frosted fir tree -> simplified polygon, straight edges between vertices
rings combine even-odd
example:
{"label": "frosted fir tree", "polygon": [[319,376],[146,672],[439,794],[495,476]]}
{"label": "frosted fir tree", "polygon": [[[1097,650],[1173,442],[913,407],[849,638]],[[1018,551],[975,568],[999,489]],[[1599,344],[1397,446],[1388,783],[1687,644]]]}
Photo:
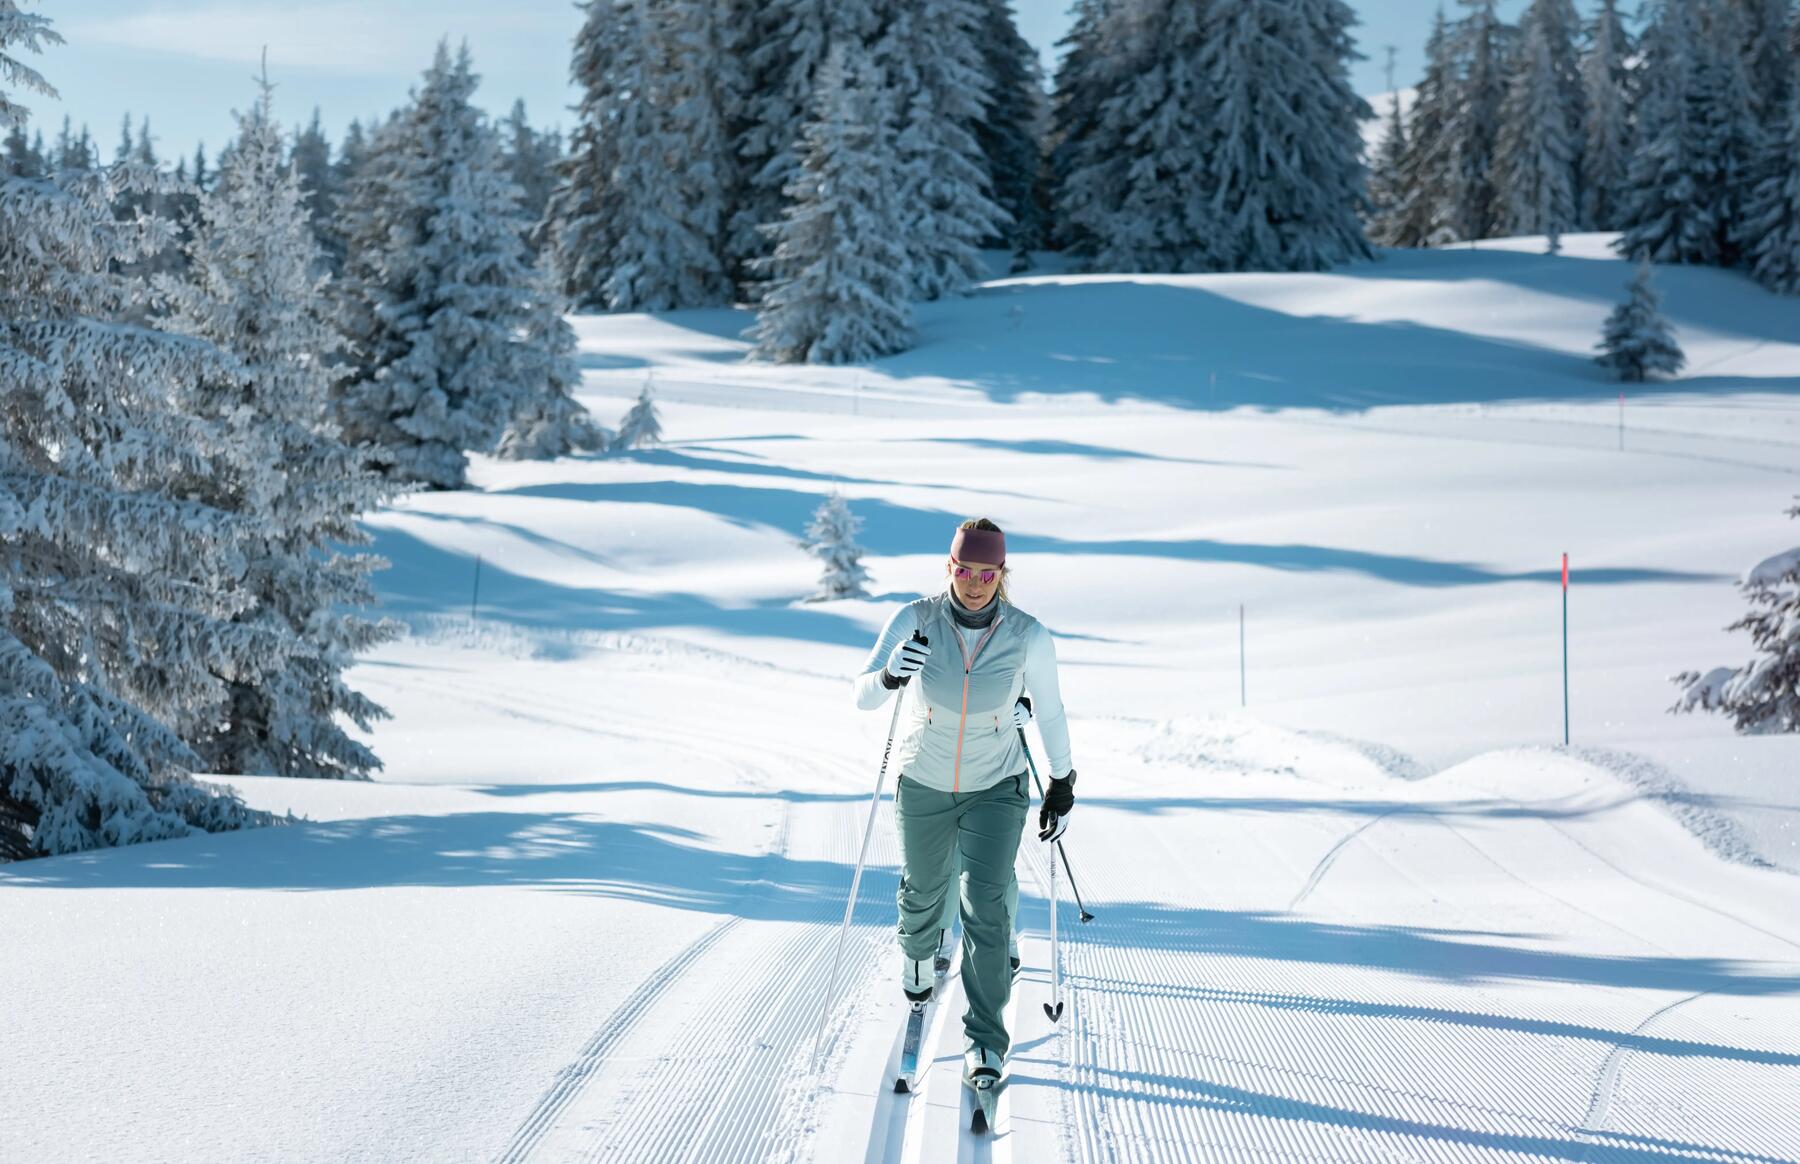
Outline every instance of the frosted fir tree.
{"label": "frosted fir tree", "polygon": [[1412,247],[1441,245],[1460,238],[1454,193],[1457,185],[1454,131],[1459,90],[1455,44],[1442,7],[1437,10],[1426,48],[1426,68],[1416,91],[1408,121],[1406,147],[1399,166],[1399,199],[1387,241],[1389,245]]}
{"label": "frosted fir tree", "polygon": [[640,51],[631,38],[642,26],[631,22],[615,0],[585,0],[586,18],[574,42],[571,76],[581,92],[567,156],[562,161],[545,210],[547,245],[564,292],[578,309],[603,310],[607,307],[605,288],[617,240],[616,217],[606,203],[621,156],[620,126],[625,95],[615,63]]}
{"label": "frosted fir tree", "polygon": [[962,293],[986,275],[978,247],[1005,227],[1005,215],[992,200],[985,161],[975,135],[989,99],[990,88],[976,38],[981,13],[976,0],[918,0],[898,6],[872,53],[895,103],[896,192],[902,230],[899,240],[907,256],[914,298],[929,300]]}
{"label": "frosted fir tree", "polygon": [[1578,227],[1579,209],[1577,187],[1580,162],[1582,95],[1574,43],[1577,18],[1570,0],[1534,0],[1523,19],[1520,58],[1503,103],[1496,147],[1498,224],[1501,232],[1508,235],[1545,234],[1551,254],[1560,250],[1560,234]]}
{"label": "frosted fir tree", "polygon": [[1314,271],[1373,256],[1358,216],[1365,194],[1361,122],[1374,114],[1348,83],[1355,16],[1342,0],[1213,0],[1196,64],[1215,97],[1206,147],[1206,181],[1219,234],[1212,247],[1224,270]]}
{"label": "frosted fir tree", "polygon": [[465,47],[453,60],[443,44],[410,105],[377,132],[352,190],[346,217],[350,254],[338,287],[353,360],[335,396],[345,438],[368,447],[370,462],[396,479],[448,490],[464,485],[468,452],[492,452],[517,411],[520,392],[531,390],[544,362],[530,335],[537,278],[525,249],[523,220],[496,134],[469,101],[477,82]]}
{"label": "frosted fir tree", "polygon": [[1739,238],[1752,275],[1766,287],[1781,294],[1800,295],[1800,75],[1800,56],[1795,57],[1796,80],[1789,88],[1787,109],[1771,126],[1765,144],[1761,179],[1745,206]]}
{"label": "frosted fir tree", "polygon": [[649,447],[663,442],[660,417],[655,405],[651,386],[646,384],[641,390],[637,399],[622,419],[616,436],[608,444],[608,449],[628,449]]}
{"label": "frosted fir tree", "polygon": [[[1198,142],[1210,98],[1199,86],[1191,56],[1178,58],[1158,50],[1170,10],[1163,0],[1110,0],[1089,6],[1078,4],[1070,48],[1058,72],[1059,93],[1053,110],[1057,131],[1068,135],[1052,147],[1052,162],[1058,235],[1072,253],[1084,259],[1086,268],[1131,269],[1135,264],[1124,251],[1146,245],[1130,236],[1153,231],[1156,222],[1125,206],[1158,196],[1152,183],[1141,180],[1144,168],[1132,172],[1137,159],[1169,142]],[[1211,259],[1196,259],[1211,235],[1210,217],[1197,202],[1186,209],[1194,221],[1209,224],[1177,242],[1191,266],[1210,267]],[[1196,186],[1204,157],[1178,144],[1161,152]],[[1171,10],[1185,27],[1197,27],[1206,10],[1190,3]],[[1153,110],[1157,126],[1139,128]]]}
{"label": "frosted fir tree", "polygon": [[727,253],[733,269],[741,277],[758,281],[749,288],[756,296],[769,269],[762,263],[775,249],[770,229],[780,221],[789,204],[788,189],[799,173],[804,128],[816,106],[817,75],[834,43],[861,49],[879,32],[887,0],[765,0],[750,5],[744,44],[747,99],[744,118],[736,138],[736,151],[743,169],[744,186],[727,223]]}
{"label": "frosted fir tree", "polygon": [[1493,237],[1500,220],[1495,161],[1506,89],[1517,31],[1499,20],[1496,0],[1458,0],[1471,11],[1453,27],[1452,35],[1460,65],[1450,132],[1452,155],[1452,215],[1459,238],[1469,239]]}
{"label": "frosted fir tree", "polygon": [[1704,34],[1696,50],[1699,62],[1695,75],[1694,94],[1702,157],[1706,159],[1709,180],[1702,193],[1717,224],[1717,262],[1735,267],[1743,259],[1738,229],[1757,181],[1763,148],[1763,134],[1744,50],[1744,24],[1739,0],[1700,0]]}
{"label": "frosted fir tree", "polygon": [[1071,177],[1069,215],[1091,241],[1090,269],[1121,271],[1208,271],[1228,266],[1226,230],[1221,221],[1223,192],[1214,191],[1208,153],[1217,129],[1216,107],[1227,100],[1214,89],[1220,79],[1206,76],[1207,9],[1195,3],[1141,7],[1106,27],[1118,54],[1135,62],[1102,106],[1088,165]]}
{"label": "frosted fir tree", "polygon": [[1618,230],[1622,206],[1625,198],[1631,139],[1631,119],[1627,62],[1634,50],[1619,13],[1617,0],[1603,0],[1588,31],[1589,44],[1580,64],[1585,138],[1580,170],[1583,226],[1593,230]]}
{"label": "frosted fir tree", "polygon": [[1652,285],[1652,272],[1649,263],[1641,262],[1630,285],[1628,297],[1609,316],[1604,325],[1600,356],[1595,361],[1626,382],[1643,382],[1653,373],[1674,375],[1685,365],[1685,357],[1674,340],[1671,327],[1661,312],[1660,299]]}
{"label": "frosted fir tree", "polygon": [[802,544],[807,552],[821,561],[822,568],[816,601],[867,596],[866,584],[870,576],[860,561],[867,551],[853,540],[864,521],[853,514],[841,493],[834,489],[814,513]]}
{"label": "frosted fir tree", "polygon": [[523,383],[515,414],[500,442],[496,455],[507,460],[545,460],[585,451],[599,451],[607,447],[609,435],[573,397],[582,379],[576,358],[577,338],[564,313],[565,305],[548,258],[540,260],[536,290],[525,344],[542,362],[536,375]]}
{"label": "frosted fir tree", "polygon": [[911,342],[908,257],[897,241],[904,230],[894,195],[896,185],[889,128],[891,104],[881,75],[853,40],[833,49],[819,76],[816,119],[806,126],[801,169],[787,189],[791,204],[774,232],[777,248],[763,266],[770,278],[754,325],[746,333],[755,340],[754,357],[782,362],[855,363],[901,350]]}
{"label": "frosted fir tree", "polygon": [[1043,160],[1040,146],[1048,113],[1038,54],[1018,31],[1010,0],[980,0],[981,17],[976,40],[990,88],[987,109],[975,129],[975,137],[983,156],[993,200],[1005,217],[1005,225],[983,245],[1003,247],[1012,253],[1014,273],[1031,267],[1031,252],[1044,244],[1046,221],[1040,197]]}
{"label": "frosted fir tree", "polygon": [[[1736,730],[1744,734],[1800,733],[1800,546],[1768,558],[1745,573],[1737,584],[1752,610],[1726,629],[1749,632],[1757,655],[1742,667],[1718,667],[1706,673],[1685,672],[1672,679],[1683,691],[1672,712],[1710,711],[1732,716]],[[1800,505],[1787,511],[1790,517],[1800,517]]]}
{"label": "frosted fir tree", "polygon": [[[0,752],[0,859],[55,854],[267,823],[271,818],[187,774],[196,760],[180,736],[221,707],[227,683],[271,664],[277,635],[230,621],[240,608],[246,522],[189,496],[230,460],[230,444],[218,427],[179,412],[173,402],[184,385],[228,369],[229,361],[212,346],[121,321],[137,311],[139,289],[118,272],[169,242],[171,228],[152,218],[116,221],[112,208],[124,196],[147,200],[168,190],[169,178],[130,163],[109,170],[67,169],[43,180],[0,179],[0,450]],[[12,89],[54,95],[47,81],[14,54],[61,42],[48,20],[0,0],[0,127],[18,125],[26,116]]]}
{"label": "frosted fir tree", "polygon": [[730,303],[732,290],[722,238],[728,199],[737,186],[736,165],[726,120],[741,103],[735,49],[737,32],[726,23],[735,7],[691,0],[615,0],[628,28],[627,51],[616,54],[608,66],[618,87],[618,158],[600,202],[615,235],[603,289],[606,306],[616,311],[656,311]]}
{"label": "frosted fir tree", "polygon": [[233,464],[202,483],[199,498],[253,522],[240,586],[251,602],[234,620],[291,636],[297,648],[252,676],[232,681],[225,709],[188,736],[209,772],[364,779],[381,764],[370,750],[344,732],[340,718],[366,731],[387,713],[347,684],[344,674],[359,654],[398,635],[398,625],[367,617],[376,599],[368,576],[383,563],[368,555],[340,550],[369,542],[355,519],[394,496],[395,486],[365,469],[329,423],[330,358],[340,346],[324,295],[323,260],[307,216],[304,187],[272,115],[271,89],[265,80],[256,105],[239,119],[239,136],[222,158],[214,188],[201,199],[186,277],[159,279],[170,329],[215,344],[236,361],[229,374],[204,377],[186,386],[181,399],[187,413],[216,423],[231,435]]}
{"label": "frosted fir tree", "polygon": [[1371,242],[1385,246],[1403,246],[1402,216],[1408,199],[1403,170],[1408,143],[1400,96],[1396,91],[1392,96],[1383,132],[1370,164],[1368,188],[1369,208],[1366,219],[1366,231]]}
{"label": "frosted fir tree", "polygon": [[514,184],[520,189],[520,213],[533,229],[527,231],[528,240],[537,234],[535,228],[543,218],[556,177],[556,170],[561,158],[561,136],[553,131],[538,131],[528,121],[524,99],[517,99],[501,127],[502,147],[507,167]]}
{"label": "frosted fir tree", "polygon": [[1744,29],[1745,65],[1757,112],[1765,126],[1772,126],[1781,118],[1791,96],[1795,59],[1800,56],[1800,16],[1791,0],[1738,0]]}
{"label": "frosted fir tree", "polygon": [[319,110],[315,107],[309,124],[294,134],[290,161],[299,178],[304,195],[303,207],[308,217],[318,249],[322,270],[334,274],[341,270],[345,252],[345,241],[337,227],[337,222],[342,195],[340,171],[332,163],[330,142],[323,129]]}
{"label": "frosted fir tree", "polygon": [[1046,153],[1051,203],[1054,209],[1052,238],[1072,254],[1088,257],[1095,250],[1092,237],[1083,224],[1097,192],[1077,181],[1076,174],[1087,175],[1103,151],[1099,128],[1103,107],[1123,82],[1123,74],[1109,64],[1107,31],[1118,18],[1117,7],[1106,0],[1075,0],[1071,28],[1058,44],[1060,54],[1050,104],[1050,137]]}

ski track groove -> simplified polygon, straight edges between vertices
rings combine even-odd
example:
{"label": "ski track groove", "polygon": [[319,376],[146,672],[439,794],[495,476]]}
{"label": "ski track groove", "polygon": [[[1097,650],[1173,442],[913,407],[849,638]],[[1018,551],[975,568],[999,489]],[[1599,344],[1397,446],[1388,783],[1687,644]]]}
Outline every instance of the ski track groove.
{"label": "ski track groove", "polygon": [[1319,859],[1302,887],[1287,904],[1286,910],[1291,913],[1315,890],[1345,848],[1375,826],[1397,814],[1405,814],[1411,811],[1411,806],[1397,805],[1369,819],[1342,837]]}
{"label": "ski track groove", "polygon": [[[1622,1041],[1615,1044],[1605,1059],[1597,1075],[1589,1107],[1576,1133],[1586,1139],[1578,1160],[1584,1162],[1589,1160],[1591,1149],[1596,1146],[1595,1137],[1604,1134],[1613,1094],[1623,1061],[1629,1050]],[[1708,991],[1698,991],[1663,1005],[1645,1018],[1629,1033],[1633,1037],[1640,1036],[1664,1016],[1677,1009],[1708,995]]]}
{"label": "ski track groove", "polygon": [[498,1164],[514,1164],[526,1160],[559,1115],[604,1065],[607,1054],[697,958],[701,957],[744,920],[733,916],[722,921],[658,968],[617,1008],[587,1042],[574,1060],[558,1072],[557,1078],[497,1158]]}

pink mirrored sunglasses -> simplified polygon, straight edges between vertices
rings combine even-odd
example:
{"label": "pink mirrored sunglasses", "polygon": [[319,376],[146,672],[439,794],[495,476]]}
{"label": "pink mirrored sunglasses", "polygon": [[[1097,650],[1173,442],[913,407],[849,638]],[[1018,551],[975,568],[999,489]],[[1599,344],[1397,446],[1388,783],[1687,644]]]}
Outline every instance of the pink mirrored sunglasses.
{"label": "pink mirrored sunglasses", "polygon": [[977,579],[983,584],[991,584],[998,577],[1000,572],[996,570],[988,570],[976,571],[956,563],[953,567],[954,577],[960,581],[968,581],[972,579]]}

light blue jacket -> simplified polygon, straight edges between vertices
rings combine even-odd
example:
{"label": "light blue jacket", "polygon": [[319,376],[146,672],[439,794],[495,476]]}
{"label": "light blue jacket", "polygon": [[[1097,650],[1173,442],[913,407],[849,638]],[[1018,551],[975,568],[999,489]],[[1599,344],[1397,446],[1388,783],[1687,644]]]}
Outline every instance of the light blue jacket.
{"label": "light blue jacket", "polygon": [[967,641],[955,621],[946,592],[906,604],[890,619],[855,683],[858,706],[866,710],[880,707],[891,692],[881,681],[886,662],[896,645],[922,629],[932,648],[922,672],[899,690],[903,700],[895,752],[896,769],[913,780],[944,792],[978,792],[1026,769],[1011,713],[1020,694],[1028,694],[1048,754],[1039,772],[1046,777],[1065,775],[1072,767],[1066,718],[1060,695],[1054,647],[1049,630],[1031,616],[1002,600],[990,626]]}

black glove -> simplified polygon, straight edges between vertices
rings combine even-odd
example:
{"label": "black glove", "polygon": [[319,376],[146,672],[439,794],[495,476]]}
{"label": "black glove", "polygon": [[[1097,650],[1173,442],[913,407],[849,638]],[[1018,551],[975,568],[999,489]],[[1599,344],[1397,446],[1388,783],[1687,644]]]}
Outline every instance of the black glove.
{"label": "black glove", "polygon": [[1066,817],[1073,807],[1074,801],[1073,786],[1077,774],[1072,768],[1064,777],[1052,779],[1043,797],[1039,815],[1039,840],[1050,841],[1059,839],[1067,827]]}

